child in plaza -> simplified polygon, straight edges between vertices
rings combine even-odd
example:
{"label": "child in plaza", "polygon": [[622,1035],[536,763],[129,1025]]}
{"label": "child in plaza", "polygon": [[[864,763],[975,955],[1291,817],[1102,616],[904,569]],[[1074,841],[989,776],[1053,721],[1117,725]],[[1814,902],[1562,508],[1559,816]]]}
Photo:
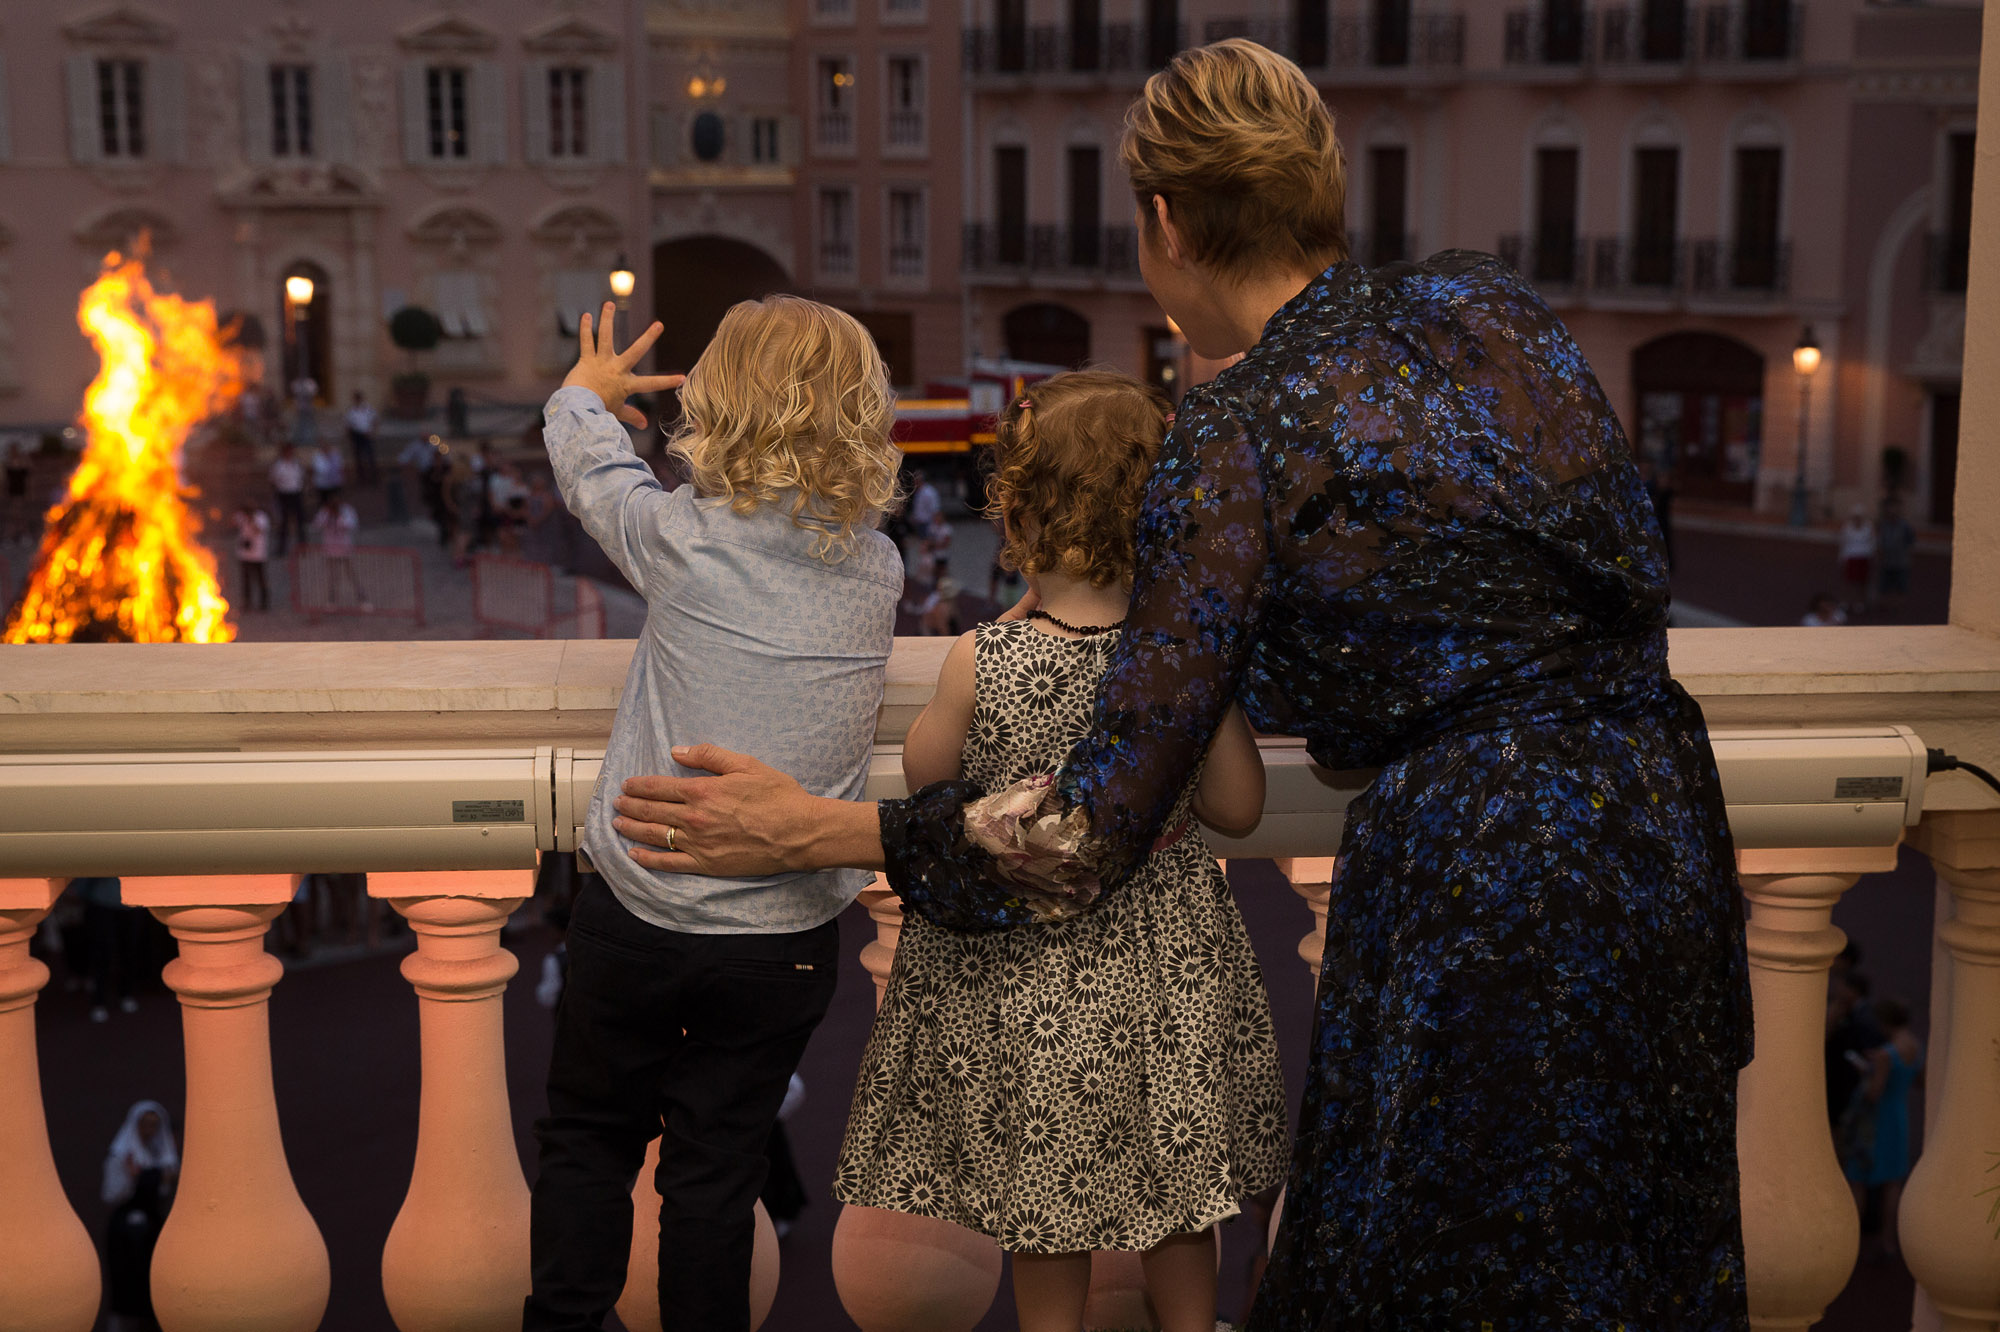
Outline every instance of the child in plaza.
{"label": "child in plaza", "polygon": [[656,323],[620,355],[612,346],[613,306],[581,324],[582,357],[545,408],[545,438],[561,497],[649,606],[588,814],[583,846],[601,876],[585,879],[568,922],[568,977],[560,1001],[532,1208],[533,1285],[524,1332],[599,1328],[624,1286],[632,1215],[629,1189],[651,1138],[659,1137],[660,1304],[672,1326],[726,1332],[747,1330],[754,1204],[765,1181],[767,1147],[797,1061],[831,1001],[838,965],[837,917],[872,877],[851,869],[734,880],[648,871],[628,858],[611,803],[627,776],[683,770],[670,759],[671,747],[711,740],[780,764],[818,794],[851,799],[863,794],[902,580],[899,553],[874,526],[895,497],[900,452],[890,440],[894,398],[871,336],[852,316],[801,298],[778,296],[733,306],[684,384],[684,423],[672,442],[694,483],[668,492],[635,453],[620,420],[644,427],[628,395],[680,386],[681,378],[632,372],[662,330]]}
{"label": "child in plaza", "polygon": [[[1216,1319],[1214,1225],[1281,1178],[1289,1153],[1286,1108],[1266,990],[1230,889],[1194,821],[1239,831],[1258,821],[1265,791],[1262,765],[1243,714],[1231,708],[1149,856],[1092,911],[1047,903],[1042,922],[1008,931],[962,935],[907,916],[886,993],[863,1059],[835,1182],[842,1201],[944,1219],[989,1234],[1009,1253],[1022,1332],[1075,1332],[1081,1328],[1093,1249],[1141,1252],[1152,1302],[1165,1332],[1211,1332]],[[1170,419],[1166,403],[1134,378],[1093,370],[1041,381],[1001,416],[992,493],[1009,561],[1024,572],[1040,603],[1025,617],[982,626],[959,639],[943,665],[933,701],[907,734],[903,765],[910,787],[961,777],[992,791],[1057,768],[1089,727],[1097,684],[1116,650],[1134,576],[1134,525],[1149,470]]]}

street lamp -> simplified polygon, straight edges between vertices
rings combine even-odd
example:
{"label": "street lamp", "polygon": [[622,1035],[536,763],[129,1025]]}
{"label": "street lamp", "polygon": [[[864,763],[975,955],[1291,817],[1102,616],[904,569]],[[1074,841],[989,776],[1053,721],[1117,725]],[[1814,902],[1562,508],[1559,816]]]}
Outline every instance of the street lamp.
{"label": "street lamp", "polygon": [[[286,300],[286,330],[291,349],[291,361],[297,372],[294,382],[309,375],[307,360],[306,330],[301,326],[302,314],[312,301],[314,293],[314,282],[308,275],[292,274],[283,281]],[[291,390],[289,383],[285,388],[289,394]]]}
{"label": "street lamp", "polygon": [[627,308],[627,303],[635,288],[636,282],[636,275],[629,265],[625,256],[620,253],[609,276],[609,285],[621,311]]}
{"label": "street lamp", "polygon": [[1800,340],[1793,352],[1793,365],[1800,378],[1800,389],[1795,478],[1789,517],[1789,525],[1802,527],[1808,524],[1807,472],[1808,436],[1811,382],[1821,363],[1822,353],[1811,326],[1803,327]]}

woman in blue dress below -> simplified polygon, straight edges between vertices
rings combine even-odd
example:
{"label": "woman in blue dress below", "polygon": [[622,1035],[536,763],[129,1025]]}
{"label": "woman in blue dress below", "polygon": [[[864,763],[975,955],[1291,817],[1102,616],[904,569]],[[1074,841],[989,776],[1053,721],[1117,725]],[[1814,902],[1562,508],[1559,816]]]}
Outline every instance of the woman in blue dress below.
{"label": "woman in blue dress below", "polygon": [[[731,874],[832,864],[884,866],[906,909],[960,930],[1001,929],[1030,918],[1013,888],[1025,882],[1095,901],[1150,844],[1228,704],[1238,700],[1260,732],[1304,736],[1319,764],[1381,771],[1349,811],[1329,914],[1313,1041],[1279,1238],[1248,1326],[1256,1332],[1515,1332],[1552,1327],[1689,1332],[1747,1328],[1735,1147],[1735,1086],[1752,1030],[1740,901],[1720,788],[1700,711],[1666,673],[1667,583],[1660,534],[1618,421],[1574,341],[1523,280],[1495,259],[1464,251],[1371,271],[1346,261],[1343,167],[1329,111],[1296,65],[1240,39],[1186,52],[1150,81],[1129,117],[1122,155],[1139,202],[1142,273],[1201,356],[1243,359],[1186,396],[1149,482],[1130,619],[1097,698],[1094,727],[1044,793],[942,784],[876,807],[816,800],[756,761],[702,746],[675,758],[721,776],[629,781],[620,825],[642,863]],[[1039,799],[1044,820],[1003,817]]]}

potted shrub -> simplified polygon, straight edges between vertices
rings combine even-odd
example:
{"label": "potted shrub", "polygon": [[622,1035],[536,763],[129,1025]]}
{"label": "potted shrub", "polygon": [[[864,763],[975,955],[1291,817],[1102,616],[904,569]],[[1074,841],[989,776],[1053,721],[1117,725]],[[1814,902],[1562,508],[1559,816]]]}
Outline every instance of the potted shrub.
{"label": "potted shrub", "polygon": [[407,419],[421,419],[427,414],[430,378],[417,367],[417,354],[435,349],[444,334],[437,316],[422,307],[407,306],[395,312],[389,322],[390,336],[395,345],[410,354],[410,368],[391,379],[391,410],[396,416]]}

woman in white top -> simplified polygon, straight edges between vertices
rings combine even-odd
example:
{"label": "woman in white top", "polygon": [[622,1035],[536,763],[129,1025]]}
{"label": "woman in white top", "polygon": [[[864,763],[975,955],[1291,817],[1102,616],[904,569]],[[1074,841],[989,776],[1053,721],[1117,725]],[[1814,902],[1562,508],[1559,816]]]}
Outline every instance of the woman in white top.
{"label": "woman in white top", "polygon": [[342,574],[352,586],[360,610],[372,610],[371,605],[355,571],[352,561],[356,533],[358,529],[358,516],[350,502],[336,501],[322,507],[312,520],[312,527],[318,535],[321,549],[327,565],[327,598],[330,603],[338,598]]}

